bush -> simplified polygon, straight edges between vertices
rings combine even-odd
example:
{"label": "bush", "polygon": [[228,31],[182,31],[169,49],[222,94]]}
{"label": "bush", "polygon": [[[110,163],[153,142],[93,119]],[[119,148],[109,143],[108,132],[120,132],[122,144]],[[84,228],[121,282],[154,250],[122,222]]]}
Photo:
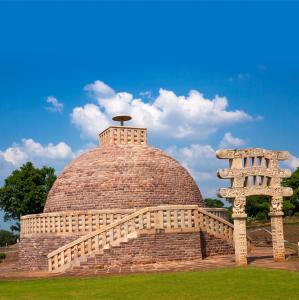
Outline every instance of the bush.
{"label": "bush", "polygon": [[11,232],[4,230],[0,230],[0,247],[3,247],[11,245],[16,243],[17,242],[18,236],[14,234]]}
{"label": "bush", "polygon": [[4,253],[0,253],[0,262],[6,258],[6,254]]}
{"label": "bush", "polygon": [[295,217],[299,217],[299,212],[295,212],[294,215]]}
{"label": "bush", "polygon": [[207,198],[205,200],[204,198],[205,205],[206,207],[211,208],[222,208],[224,207],[224,203],[219,199]]}

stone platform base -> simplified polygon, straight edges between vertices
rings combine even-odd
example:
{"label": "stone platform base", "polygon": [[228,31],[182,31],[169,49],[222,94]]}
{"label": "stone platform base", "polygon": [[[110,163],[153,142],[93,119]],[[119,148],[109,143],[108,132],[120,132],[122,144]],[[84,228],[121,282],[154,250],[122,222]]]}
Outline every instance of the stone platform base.
{"label": "stone platform base", "polygon": [[[194,232],[166,233],[163,231],[156,233],[141,233],[137,237],[105,250],[103,254],[99,254],[91,256],[80,262],[80,266],[74,267],[79,270],[84,269],[88,269],[103,270],[106,274],[110,269],[113,271],[120,268],[126,272],[127,269],[135,270],[133,266],[166,262],[179,261],[189,261],[202,259],[210,256],[232,254],[234,252],[232,243],[215,237],[204,232]],[[24,271],[29,270],[39,270],[43,271],[48,269],[48,265],[47,254],[52,251],[78,238],[78,236],[61,236],[53,235],[46,235],[27,237],[22,238],[19,247],[19,268]]]}
{"label": "stone platform base", "polygon": [[187,266],[194,265],[194,268],[204,257],[216,255],[233,254],[233,249],[232,244],[204,233],[199,234],[198,232],[188,233],[166,233],[162,232],[157,234],[140,234],[137,238],[110,249],[105,250],[103,254],[97,254],[80,263],[80,266],[76,266],[67,272],[73,273],[85,271],[89,270],[93,273],[97,274],[106,273],[119,273],[140,272],[160,270],[171,271],[178,266],[186,265],[188,261]]}

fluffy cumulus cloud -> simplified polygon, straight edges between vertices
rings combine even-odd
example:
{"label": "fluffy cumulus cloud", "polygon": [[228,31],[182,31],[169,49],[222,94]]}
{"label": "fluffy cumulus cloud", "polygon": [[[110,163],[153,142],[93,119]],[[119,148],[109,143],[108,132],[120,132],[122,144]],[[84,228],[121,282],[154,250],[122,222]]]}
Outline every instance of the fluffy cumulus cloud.
{"label": "fluffy cumulus cloud", "polygon": [[37,142],[32,139],[22,139],[21,143],[15,143],[10,147],[4,150],[0,151],[0,180],[2,180],[10,174],[12,170],[17,168],[27,161],[32,161],[35,165],[40,167],[44,165],[48,165],[53,167],[57,170],[60,171],[67,162],[74,158],[78,154],[73,152],[70,146],[63,142],[61,142],[55,145],[51,143],[44,146]]}
{"label": "fluffy cumulus cloud", "polygon": [[47,110],[54,112],[62,112],[64,105],[64,104],[58,101],[58,99],[52,96],[48,96],[46,102],[51,105],[47,107]]}
{"label": "fluffy cumulus cloud", "polygon": [[84,87],[84,90],[91,94],[93,96],[103,98],[107,98],[111,97],[115,95],[115,91],[113,89],[103,82],[99,80],[96,80],[95,82],[88,84]]}
{"label": "fluffy cumulus cloud", "polygon": [[179,161],[191,174],[198,184],[202,192],[204,197],[215,197],[218,188],[228,185],[224,181],[217,178],[217,170],[223,168],[227,167],[225,161],[216,158],[216,150],[210,145],[193,144],[189,146],[179,148],[177,147],[172,147],[166,150],[168,153]]}
{"label": "fluffy cumulus cloud", "polygon": [[[98,80],[85,86],[84,90],[95,100],[97,105],[93,104],[88,104],[82,107],[75,107],[71,115],[72,122],[81,130],[82,136],[89,138],[96,139],[99,131],[106,127],[112,116],[123,114],[130,114],[133,118],[131,124],[135,126],[143,126],[148,128],[157,135],[168,138],[182,139],[183,138],[194,138],[198,139],[205,138],[209,136],[221,127],[246,121],[253,120],[253,117],[241,110],[229,110],[228,105],[228,101],[226,97],[221,97],[217,95],[211,99],[206,98],[203,94],[196,90],[192,90],[185,96],[178,96],[172,91],[161,88],[157,97],[153,99],[147,98],[147,102],[142,98],[135,98],[131,93],[125,92],[116,92],[104,82]],[[91,115],[91,119],[86,117]]]}
{"label": "fluffy cumulus cloud", "polygon": [[15,166],[19,165],[24,162],[31,159],[31,160],[39,162],[51,160],[63,160],[74,157],[74,155],[71,149],[68,145],[63,142],[61,142],[55,145],[51,143],[45,146],[41,145],[40,143],[36,142],[32,139],[22,139],[22,142],[19,144],[15,144],[11,147],[10,147],[3,151],[0,151],[0,155],[3,159],[5,161]]}
{"label": "fluffy cumulus cloud", "polygon": [[220,143],[219,147],[222,148],[236,148],[244,146],[246,143],[246,141],[240,138],[236,137],[234,137],[230,132],[226,132],[224,136]]}
{"label": "fluffy cumulus cloud", "polygon": [[291,155],[289,160],[287,161],[286,162],[287,167],[291,168],[292,170],[292,171],[297,169],[298,167],[299,169],[299,158],[293,155]]}
{"label": "fluffy cumulus cloud", "polygon": [[86,137],[92,140],[96,140],[99,133],[109,126],[109,121],[106,115],[100,110],[99,106],[92,104],[87,104],[83,107],[77,107],[73,109],[71,116],[71,120],[73,124],[80,129],[81,135],[82,137]]}

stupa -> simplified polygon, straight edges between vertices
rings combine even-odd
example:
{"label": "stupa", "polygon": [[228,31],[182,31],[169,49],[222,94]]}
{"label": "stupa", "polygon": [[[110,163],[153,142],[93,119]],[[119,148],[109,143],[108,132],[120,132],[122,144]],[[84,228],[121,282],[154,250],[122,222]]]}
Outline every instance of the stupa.
{"label": "stupa", "polygon": [[147,145],[147,129],[124,126],[124,122],[131,118],[127,116],[119,116],[113,119],[121,122],[121,126],[110,126],[99,135],[100,146],[85,152],[71,162],[58,177],[50,191],[42,214],[23,216],[21,220],[21,233],[19,257],[20,267],[25,270],[47,270],[51,272],[79,272],[85,269],[96,273],[127,272],[133,271],[143,266],[145,270],[152,270],[157,263],[173,262],[202,259],[208,256],[233,253],[233,225],[225,220],[226,209],[206,209],[199,188],[187,170],[165,152]]}

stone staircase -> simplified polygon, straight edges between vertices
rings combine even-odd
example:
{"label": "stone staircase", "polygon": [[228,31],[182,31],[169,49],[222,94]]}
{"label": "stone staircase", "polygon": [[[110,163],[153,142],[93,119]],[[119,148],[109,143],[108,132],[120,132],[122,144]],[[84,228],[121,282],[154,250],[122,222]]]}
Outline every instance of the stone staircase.
{"label": "stone staircase", "polygon": [[[101,265],[97,264],[97,257],[102,256],[106,253],[110,252],[112,248],[115,249],[120,248],[124,245],[122,244],[126,244],[131,241],[130,240],[138,238],[139,234],[137,232],[124,239],[119,240],[116,242],[112,244],[107,245],[107,247],[97,252],[93,252],[88,255],[78,258],[72,263],[69,269],[67,269],[67,273],[69,274],[88,273],[88,275],[93,268],[95,274],[96,273],[104,268]],[[115,265],[111,267],[115,269],[117,268]]]}
{"label": "stone staircase", "polygon": [[197,233],[203,231],[216,238],[231,242],[232,244],[233,236],[233,225],[222,218],[218,217],[195,205],[172,205],[167,206],[147,207],[134,212],[96,231],[85,235],[55,250],[48,254],[49,272],[63,272],[67,270],[70,272],[78,270],[88,269],[89,265],[95,265],[95,259],[100,256],[137,238],[142,234],[153,235],[158,232],[169,233]]}

